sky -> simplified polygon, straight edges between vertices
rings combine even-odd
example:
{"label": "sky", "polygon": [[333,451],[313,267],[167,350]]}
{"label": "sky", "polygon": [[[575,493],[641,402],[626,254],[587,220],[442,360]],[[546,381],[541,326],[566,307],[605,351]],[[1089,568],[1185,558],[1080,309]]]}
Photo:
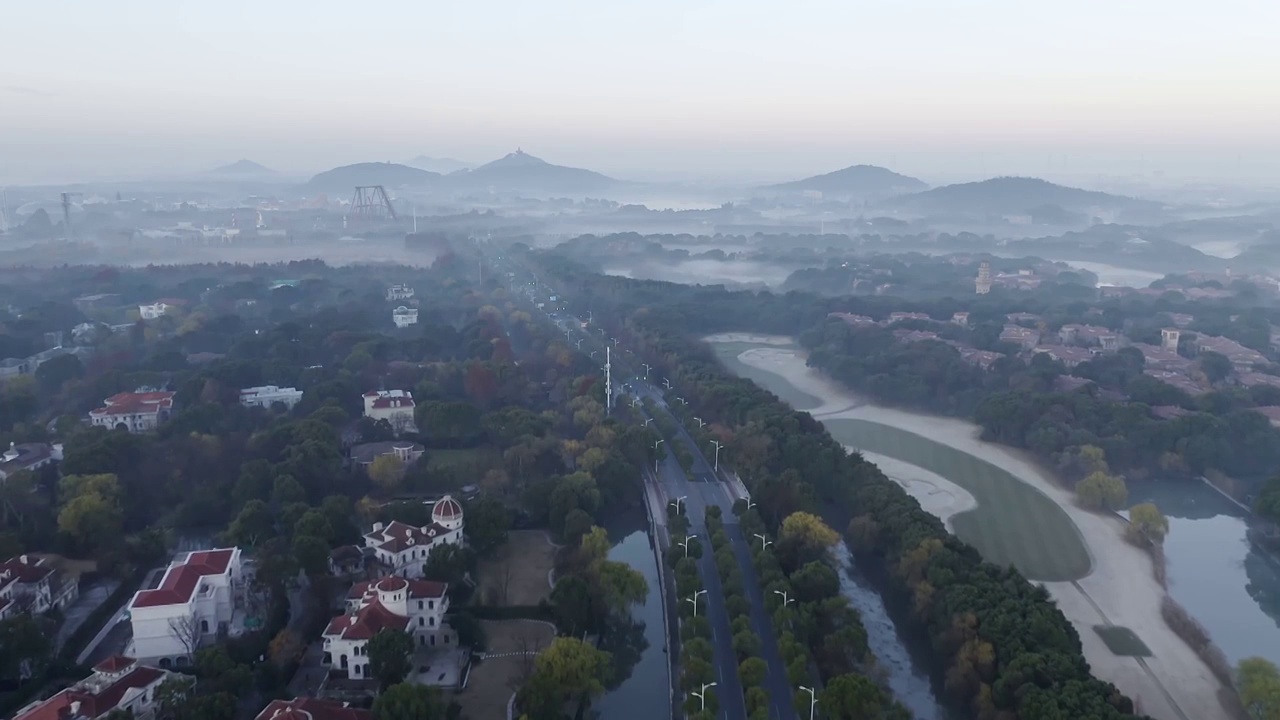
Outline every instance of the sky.
{"label": "sky", "polygon": [[1280,2],[1273,0],[731,0],[474,0],[470,2],[282,0],[132,0],[126,3],[44,0],[6,5],[0,27],[0,183],[53,182],[199,171],[247,157],[284,172],[306,174],[347,163],[376,160],[403,161],[420,154],[484,163],[519,147],[544,159],[636,179],[774,180],[828,171],[855,163],[881,164],[928,179],[975,179],[995,175],[1147,175],[1264,181],[1280,179]]}

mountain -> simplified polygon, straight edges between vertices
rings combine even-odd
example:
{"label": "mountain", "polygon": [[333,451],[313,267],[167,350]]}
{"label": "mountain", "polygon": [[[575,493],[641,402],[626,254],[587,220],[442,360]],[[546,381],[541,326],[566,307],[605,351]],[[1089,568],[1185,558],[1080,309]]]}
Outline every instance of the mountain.
{"label": "mountain", "polygon": [[367,162],[338,167],[315,175],[304,186],[304,190],[325,192],[332,191],[350,191],[356,186],[373,185],[382,185],[389,188],[404,186],[422,186],[432,184],[442,178],[439,173],[389,162]]}
{"label": "mountain", "polygon": [[787,194],[814,191],[833,196],[854,196],[862,198],[883,198],[925,190],[929,186],[919,179],[899,174],[882,167],[867,165],[855,165],[840,170],[795,181],[763,187],[758,190],[769,193]]}
{"label": "mountain", "polygon": [[1123,212],[1154,214],[1162,210],[1162,204],[1151,201],[1058,185],[1038,178],[1018,177],[1000,177],[982,181],[942,186],[925,191],[891,199],[886,204],[904,209],[930,213],[1000,215],[1031,215],[1059,209],[1074,212],[1095,213],[1099,211],[1108,213]]}
{"label": "mountain", "polygon": [[231,164],[219,167],[209,171],[211,174],[228,175],[240,175],[244,176],[257,175],[276,175],[275,171],[264,166],[256,162],[246,159],[242,159]]}
{"label": "mountain", "polygon": [[473,168],[473,164],[450,158],[436,158],[424,155],[420,155],[404,163],[409,166],[442,174],[447,174],[461,170],[467,170]]}
{"label": "mountain", "polygon": [[458,171],[447,176],[444,181],[449,187],[461,190],[477,190],[490,189],[501,192],[517,192],[541,195],[578,195],[598,192],[616,187],[619,182],[602,174],[588,170],[551,164],[541,159],[518,150],[501,158],[471,170]]}

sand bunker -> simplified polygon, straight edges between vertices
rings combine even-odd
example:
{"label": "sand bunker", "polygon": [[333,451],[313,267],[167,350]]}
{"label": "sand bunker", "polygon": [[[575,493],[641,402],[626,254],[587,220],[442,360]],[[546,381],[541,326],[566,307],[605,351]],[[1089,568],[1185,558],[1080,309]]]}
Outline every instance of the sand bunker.
{"label": "sand bunker", "polygon": [[[976,499],[967,491],[937,474],[903,461],[875,453],[862,451],[862,457],[878,466],[885,475],[899,484],[920,503],[922,508],[939,518],[951,531],[951,518],[955,515],[974,509],[977,505]],[[846,450],[855,450],[847,445]]]}

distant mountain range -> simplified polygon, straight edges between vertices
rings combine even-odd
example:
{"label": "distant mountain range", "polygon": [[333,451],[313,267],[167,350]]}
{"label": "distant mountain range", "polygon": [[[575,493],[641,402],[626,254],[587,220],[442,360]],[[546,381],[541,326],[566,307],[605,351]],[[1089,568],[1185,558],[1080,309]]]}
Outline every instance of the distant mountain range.
{"label": "distant mountain range", "polygon": [[1092,211],[1158,213],[1163,206],[1156,202],[1058,185],[1038,178],[1018,177],[999,177],[977,182],[948,185],[891,199],[886,204],[897,208],[927,213],[1005,215],[1037,214],[1054,208],[1076,213],[1084,213]]}
{"label": "distant mountain range", "polygon": [[843,197],[857,197],[865,199],[878,199],[926,190],[929,186],[919,179],[897,173],[882,167],[869,165],[855,165],[840,170],[795,181],[762,187],[758,190],[767,193],[786,194],[808,192],[821,192],[824,196]]}
{"label": "distant mountain range", "polygon": [[223,175],[256,176],[277,175],[276,171],[266,167],[256,162],[246,159],[242,159],[230,164],[208,171],[212,174]]}
{"label": "distant mountain range", "polygon": [[469,170],[475,165],[450,158],[436,158],[424,155],[420,155],[404,163],[409,166],[442,174],[447,174],[462,170]]}
{"label": "distant mountain range", "polygon": [[396,163],[382,162],[367,162],[338,167],[315,175],[304,185],[303,190],[314,192],[351,191],[355,186],[372,185],[382,185],[389,188],[408,186],[424,187],[435,184],[442,176],[438,173]]}
{"label": "distant mountain range", "polygon": [[597,193],[618,186],[619,181],[593,171],[551,164],[539,158],[518,150],[501,158],[471,170],[458,171],[447,176],[445,186],[462,190],[476,190],[491,189],[502,192],[516,192],[546,195],[571,195]]}

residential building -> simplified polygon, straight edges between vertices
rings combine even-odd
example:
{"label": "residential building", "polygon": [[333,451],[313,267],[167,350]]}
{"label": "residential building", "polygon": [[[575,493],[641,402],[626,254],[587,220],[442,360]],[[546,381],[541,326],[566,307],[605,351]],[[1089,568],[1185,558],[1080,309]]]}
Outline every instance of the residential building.
{"label": "residential building", "polygon": [[122,297],[118,294],[108,293],[110,294],[95,294],[78,297],[72,301],[74,306],[83,313],[89,314],[95,311],[116,307],[122,304]]}
{"label": "residential building", "polygon": [[1181,407],[1173,405],[1160,405],[1151,407],[1151,415],[1159,419],[1172,420],[1192,414],[1191,412]]}
{"label": "residential building", "polygon": [[162,299],[149,304],[139,304],[139,315],[142,320],[153,320],[166,315],[184,305],[185,301],[174,299]]}
{"label": "residential building", "polygon": [[1253,410],[1267,417],[1272,426],[1280,427],[1280,406],[1264,406],[1254,407]]}
{"label": "residential building", "polygon": [[888,317],[887,324],[892,324],[907,320],[933,321],[931,317],[925,313],[913,312],[891,312]]}
{"label": "residential building", "polygon": [[1268,360],[1262,353],[1242,345],[1238,342],[1225,337],[1204,335],[1198,335],[1195,342],[1198,352],[1215,352],[1226,356],[1232,363],[1238,372],[1248,372],[1259,366],[1267,364]]}
{"label": "residential building", "polygon": [[333,619],[323,633],[323,662],[338,673],[355,680],[370,678],[367,642],[385,628],[410,633],[418,647],[456,646],[456,635],[444,624],[444,616],[448,608],[447,584],[431,581],[390,576],[373,582],[357,583],[347,595],[347,613]]}
{"label": "residential building", "polygon": [[399,306],[392,311],[392,319],[397,328],[404,328],[418,323],[418,309]]}
{"label": "residential building", "polygon": [[240,389],[240,403],[247,407],[258,407],[269,409],[277,402],[281,403],[287,408],[292,409],[303,397],[303,391],[290,387],[266,386],[258,386]]}
{"label": "residential building", "polygon": [[146,432],[155,429],[160,424],[168,419],[172,411],[174,393],[167,391],[119,393],[104,400],[104,407],[89,412],[90,421],[94,425],[112,429],[122,427],[132,433]]}
{"label": "residential building", "polygon": [[389,455],[393,456],[400,460],[403,465],[407,466],[417,461],[425,452],[425,448],[422,444],[403,441],[384,441],[386,442],[365,443],[353,446],[350,451],[352,464],[361,468],[367,468],[378,457]]}
{"label": "residential building", "polygon": [[97,720],[119,710],[138,720],[145,720],[153,716],[157,706],[156,690],[173,675],[165,670],[139,664],[134,658],[117,655],[107,658],[93,667],[93,674],[47,699],[30,704],[18,711],[12,720]]}
{"label": "residential building", "polygon": [[464,520],[462,507],[452,496],[446,495],[432,506],[432,524],[420,527],[397,521],[388,524],[374,523],[371,532],[364,535],[364,546],[373,550],[375,559],[391,574],[407,578],[421,578],[424,564],[434,548],[447,544],[459,545],[463,543]]}
{"label": "residential building", "polygon": [[1163,328],[1161,332],[1162,336],[1161,341],[1161,348],[1168,352],[1177,353],[1180,340],[1180,330],[1177,328]]}
{"label": "residential building", "polygon": [[1120,343],[1120,337],[1118,333],[1107,328],[1098,326],[1077,324],[1068,324],[1059,329],[1059,339],[1065,344],[1076,344],[1093,347],[1098,347],[1106,351],[1118,350]]}
{"label": "residential building", "polygon": [[364,415],[374,420],[386,420],[397,433],[415,430],[414,415],[415,404],[411,392],[402,390],[382,390],[366,392],[363,396],[364,408]]}
{"label": "residential building", "polygon": [[1208,392],[1209,388],[1193,380],[1184,373],[1168,370],[1160,370],[1145,368],[1144,374],[1184,391],[1193,396],[1199,395]]}
{"label": "residential building", "polygon": [[351,577],[362,574],[371,566],[374,554],[372,548],[364,548],[354,545],[344,545],[330,551],[328,564],[330,574],[336,577]]}
{"label": "residential building", "polygon": [[1145,368],[1155,370],[1164,370],[1184,373],[1189,372],[1194,363],[1189,359],[1183,357],[1176,352],[1164,348],[1142,343],[1135,343],[1131,346],[1143,353]]}
{"label": "residential building", "polygon": [[0,458],[0,481],[17,472],[24,471],[34,471],[42,467],[62,458],[63,447],[61,443],[50,444],[40,443],[28,443],[18,444],[11,442],[9,449]]}
{"label": "residential building", "polygon": [[78,586],[54,568],[47,557],[30,554],[24,554],[10,559],[0,565],[0,620],[22,613],[39,614],[68,606],[78,595]]}
{"label": "residential building", "polygon": [[247,586],[246,574],[239,548],[232,548],[192,552],[169,566],[157,588],[138,591],[128,605],[134,634],[129,649],[130,656],[157,661],[161,667],[186,665],[195,651],[211,638],[221,635],[236,635],[242,630],[244,598]]}
{"label": "residential building", "polygon": [[414,289],[406,284],[397,284],[389,287],[386,291],[386,299],[389,301],[400,301],[412,299],[415,293]]}
{"label": "residential building", "polygon": [[371,710],[350,707],[345,703],[332,700],[302,697],[291,700],[273,700],[256,716],[254,720],[375,720]]}
{"label": "residential building", "polygon": [[1280,387],[1280,377],[1276,376],[1253,372],[1246,372],[1239,374],[1237,379],[1241,385],[1248,387],[1259,385],[1267,385],[1275,387]]}
{"label": "residential building", "polygon": [[1033,348],[1038,344],[1040,336],[1039,332],[1035,330],[1017,325],[1005,325],[999,338],[1002,342],[1009,342],[1017,345],[1024,350],[1029,350]]}
{"label": "residential building", "polygon": [[1089,386],[1094,385],[1094,381],[1087,379],[1069,375],[1060,375],[1054,378],[1053,385],[1055,391],[1065,393],[1073,392]]}
{"label": "residential building", "polygon": [[970,314],[969,312],[955,312],[952,317],[951,322],[958,325],[968,327]]}
{"label": "residential building", "polygon": [[1073,368],[1084,362],[1091,360],[1094,356],[1090,350],[1078,347],[1059,345],[1051,345],[1047,346],[1038,346],[1033,349],[1034,354],[1045,354],[1061,362],[1068,368]]}
{"label": "residential building", "polygon": [[956,346],[962,359],[967,362],[978,366],[985,370],[990,368],[990,366],[1005,355],[990,351],[981,350],[966,346]]}
{"label": "residential building", "polygon": [[1042,318],[1038,315],[1032,313],[1022,312],[1015,312],[1006,315],[1006,319],[1012,323],[1031,323],[1035,324],[1040,322]]}
{"label": "residential building", "polygon": [[1187,328],[1195,319],[1193,315],[1182,313],[1169,313],[1170,319],[1177,328]]}
{"label": "residential building", "polygon": [[879,324],[871,317],[843,312],[832,312],[826,317],[838,319],[853,327],[869,327]]}
{"label": "residential building", "polygon": [[977,276],[975,282],[975,288],[976,294],[982,295],[990,293],[992,285],[991,268],[989,262],[984,261],[980,263]]}
{"label": "residential building", "polygon": [[898,341],[904,343],[910,343],[928,340],[938,340],[938,334],[932,331],[910,330],[904,330],[900,329],[893,332]]}

